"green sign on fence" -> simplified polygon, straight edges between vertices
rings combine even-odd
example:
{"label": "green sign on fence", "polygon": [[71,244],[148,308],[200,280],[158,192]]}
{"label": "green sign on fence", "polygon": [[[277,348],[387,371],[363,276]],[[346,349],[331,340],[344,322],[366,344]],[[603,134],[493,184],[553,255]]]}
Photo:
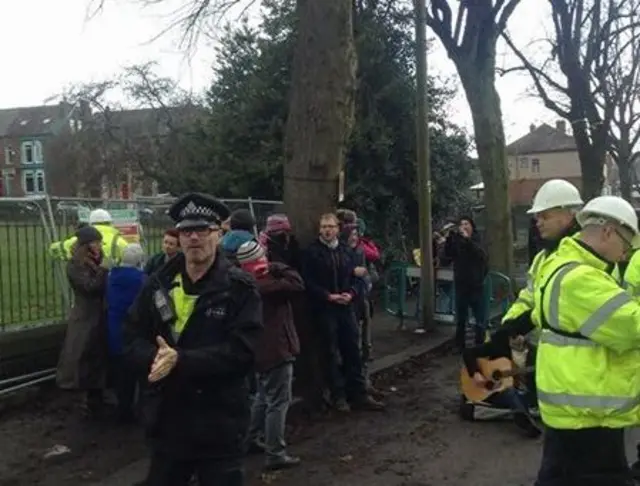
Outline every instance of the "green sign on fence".
{"label": "green sign on fence", "polygon": [[[136,224],[138,221],[138,215],[136,209],[115,209],[111,210],[108,210],[113,220],[113,225],[119,225]],[[90,209],[83,208],[78,210],[78,217],[80,222],[88,223],[89,221]]]}

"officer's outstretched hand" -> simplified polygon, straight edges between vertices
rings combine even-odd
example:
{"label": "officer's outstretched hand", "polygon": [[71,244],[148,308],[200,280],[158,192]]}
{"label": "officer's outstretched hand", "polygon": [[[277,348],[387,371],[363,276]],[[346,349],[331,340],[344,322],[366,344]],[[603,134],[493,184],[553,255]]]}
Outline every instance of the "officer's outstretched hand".
{"label": "officer's outstretched hand", "polygon": [[161,336],[157,336],[156,341],[158,346],[158,350],[152,364],[148,378],[149,382],[156,382],[166,377],[173,369],[177,363],[178,355],[177,351],[169,346]]}

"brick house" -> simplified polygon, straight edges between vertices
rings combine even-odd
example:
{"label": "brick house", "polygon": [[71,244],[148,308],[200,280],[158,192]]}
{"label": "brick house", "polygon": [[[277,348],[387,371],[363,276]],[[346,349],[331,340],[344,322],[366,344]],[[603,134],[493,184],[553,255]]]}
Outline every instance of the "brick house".
{"label": "brick house", "polygon": [[6,109],[0,110],[0,196],[11,197],[18,197],[29,195],[44,194],[48,192],[47,173],[47,162],[45,158],[45,147],[47,143],[57,132],[68,130],[76,130],[81,128],[81,109],[64,101],[56,105],[49,105]]}
{"label": "brick house", "polygon": [[[573,136],[567,130],[566,121],[558,120],[554,127],[547,124],[531,125],[529,133],[509,144],[506,148],[509,173],[509,197],[513,210],[515,238],[519,241],[526,241],[529,217],[525,212],[530,206],[537,191],[548,180],[558,178],[568,180],[582,191],[582,176],[579,156]],[[607,157],[603,172],[605,179],[603,193],[610,193],[616,186],[617,170],[611,158]],[[484,184],[480,183],[470,188],[479,201],[482,197]]]}

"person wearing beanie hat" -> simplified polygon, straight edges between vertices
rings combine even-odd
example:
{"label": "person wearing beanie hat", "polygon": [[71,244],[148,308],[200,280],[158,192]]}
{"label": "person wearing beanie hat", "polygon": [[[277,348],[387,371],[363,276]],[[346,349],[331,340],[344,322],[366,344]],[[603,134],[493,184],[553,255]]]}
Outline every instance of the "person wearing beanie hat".
{"label": "person wearing beanie hat", "polygon": [[267,271],[268,263],[265,250],[257,241],[252,240],[240,245],[236,254],[236,259],[241,268],[257,278]]}
{"label": "person wearing beanie hat", "polygon": [[106,316],[104,312],[106,283],[108,270],[102,266],[103,255],[101,247],[102,235],[95,227],[87,226],[76,232],[71,258],[67,264],[67,276],[73,295],[74,304],[69,312],[65,337],[57,367],[56,378],[57,385],[63,390],[79,390],[85,392],[85,412],[91,417],[100,418],[104,409],[104,394],[108,367],[107,344],[103,333]]}
{"label": "person wearing beanie hat", "polygon": [[236,253],[241,245],[249,241],[257,241],[254,231],[255,227],[255,220],[249,211],[244,209],[240,209],[231,213],[229,220],[229,224],[230,230],[225,233],[220,242],[220,245],[224,253],[225,257],[233,262],[237,264]]}
{"label": "person wearing beanie hat", "polygon": [[77,245],[84,245],[89,244],[93,242],[97,242],[101,243],[103,239],[102,235],[95,227],[91,226],[84,226],[76,231]]}
{"label": "person wearing beanie hat", "polygon": [[249,447],[255,451],[265,452],[265,468],[270,471],[290,468],[300,464],[300,459],[287,453],[285,438],[285,429],[287,413],[292,399],[293,363],[300,350],[299,340],[293,318],[291,299],[294,293],[301,293],[304,289],[303,279],[296,270],[280,262],[268,262],[263,247],[256,242],[251,241],[242,245],[237,252],[237,257],[242,269],[254,275],[262,300],[263,322],[265,329],[261,339],[256,349],[256,390],[252,407],[252,417],[249,435]]}
{"label": "person wearing beanie hat", "polygon": [[231,230],[242,230],[250,232],[253,232],[255,227],[256,223],[255,219],[250,211],[246,209],[239,209],[232,212],[229,221],[229,225]]}
{"label": "person wearing beanie hat", "polygon": [[125,423],[135,420],[133,411],[136,383],[135,377],[124,363],[122,357],[122,332],[125,318],[129,309],[140,292],[145,281],[146,276],[143,269],[145,254],[140,244],[134,243],[124,247],[121,266],[113,268],[109,273],[107,289],[107,333],[108,347],[115,379],[115,389],[118,403],[117,410],[117,419]]}
{"label": "person wearing beanie hat", "polygon": [[284,263],[300,271],[301,265],[301,253],[300,246],[297,239],[293,233],[290,221],[286,214],[273,214],[267,218],[265,229],[260,235],[260,243],[266,248],[269,261],[276,261]]}

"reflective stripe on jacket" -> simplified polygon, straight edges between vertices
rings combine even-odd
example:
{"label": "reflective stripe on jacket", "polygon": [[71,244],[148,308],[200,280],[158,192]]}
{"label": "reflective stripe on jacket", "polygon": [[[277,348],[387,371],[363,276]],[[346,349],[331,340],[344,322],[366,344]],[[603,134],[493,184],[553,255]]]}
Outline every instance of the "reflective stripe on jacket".
{"label": "reflective stripe on jacket", "polygon": [[534,305],[534,295],[535,285],[538,278],[539,271],[548,256],[548,252],[546,250],[542,250],[535,256],[527,274],[527,284],[525,288],[521,289],[515,302],[510,307],[502,319],[502,323],[515,319],[532,310]]}
{"label": "reflective stripe on jacket", "polygon": [[556,252],[547,259],[540,270],[542,277],[535,291],[535,302],[532,320],[542,329],[537,357],[536,379],[539,405],[543,423],[557,429],[580,429],[594,427],[622,428],[640,423],[640,374],[637,369],[640,358],[640,303],[630,298],[609,273],[611,266],[578,241],[571,238],[564,238]]}

